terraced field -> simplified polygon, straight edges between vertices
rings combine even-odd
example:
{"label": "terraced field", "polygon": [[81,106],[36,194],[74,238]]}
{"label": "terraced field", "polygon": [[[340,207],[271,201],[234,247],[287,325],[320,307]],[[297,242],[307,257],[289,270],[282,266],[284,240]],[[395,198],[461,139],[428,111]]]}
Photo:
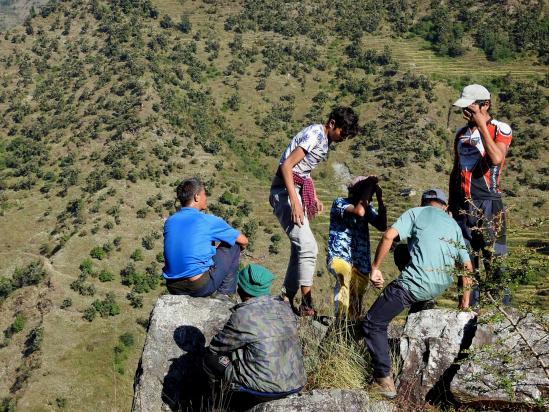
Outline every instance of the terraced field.
{"label": "terraced field", "polygon": [[419,38],[404,39],[374,36],[364,36],[363,43],[366,47],[381,51],[388,45],[393,54],[402,67],[436,77],[447,78],[463,78],[468,76],[474,79],[492,78],[509,74],[518,79],[525,79],[535,77],[549,73],[549,67],[542,66],[525,65],[522,59],[506,63],[488,61],[485,56],[479,49],[473,48],[469,50],[459,59],[445,58],[437,56],[429,47],[429,43]]}

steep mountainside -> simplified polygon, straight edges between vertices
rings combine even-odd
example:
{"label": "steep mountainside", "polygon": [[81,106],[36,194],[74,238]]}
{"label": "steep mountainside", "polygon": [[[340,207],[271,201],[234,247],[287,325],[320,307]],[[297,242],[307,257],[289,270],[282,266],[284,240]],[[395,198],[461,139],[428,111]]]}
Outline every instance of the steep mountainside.
{"label": "steep mountainside", "polygon": [[[65,409],[74,410],[129,409],[133,379],[152,303],[164,289],[161,283],[163,219],[176,209],[174,187],[184,176],[201,175],[207,183],[210,212],[220,215],[247,234],[253,242],[243,261],[255,260],[274,270],[279,287],[288,257],[287,241],[273,218],[267,199],[270,180],[287,140],[308,122],[323,122],[332,105],[352,105],[360,115],[361,135],[336,147],[315,174],[318,190],[326,207],[342,192],[349,174],[380,174],[391,221],[420,199],[400,197],[400,190],[411,187],[419,192],[429,186],[446,187],[451,166],[453,132],[464,120],[450,106],[465,83],[483,82],[494,94],[494,116],[513,125],[514,136],[502,182],[508,206],[512,268],[520,285],[516,304],[527,302],[547,311],[547,279],[547,142],[549,69],[546,58],[549,26],[545,1],[498,2],[461,0],[450,2],[377,1],[173,0],[49,1],[24,23],[5,32],[0,41],[0,281],[0,365],[0,395],[7,409],[16,403],[19,410]],[[317,299],[323,312],[329,314],[332,281],[324,268],[323,248],[327,235],[328,213],[314,220],[313,227],[322,252],[318,262]],[[451,292],[439,303],[453,305]],[[493,24],[504,16],[508,24]],[[387,263],[387,274],[396,270]]]}

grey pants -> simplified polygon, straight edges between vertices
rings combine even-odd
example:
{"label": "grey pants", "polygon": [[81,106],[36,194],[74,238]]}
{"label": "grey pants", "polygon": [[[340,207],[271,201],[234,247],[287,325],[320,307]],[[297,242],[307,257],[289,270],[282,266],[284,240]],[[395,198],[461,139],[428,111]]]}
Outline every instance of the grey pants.
{"label": "grey pants", "polygon": [[[287,190],[285,186],[273,185],[270,192],[270,203],[273,208],[273,212],[279,221],[282,228],[290,240],[291,244],[291,253],[284,281],[284,286],[286,290],[286,294],[290,296],[295,296],[301,286],[312,286],[315,270],[318,251],[317,243],[310,228],[308,219],[305,214],[304,220],[304,224],[300,227],[292,222],[291,215],[291,207]],[[299,190],[296,186],[296,192],[301,203],[301,198]]]}

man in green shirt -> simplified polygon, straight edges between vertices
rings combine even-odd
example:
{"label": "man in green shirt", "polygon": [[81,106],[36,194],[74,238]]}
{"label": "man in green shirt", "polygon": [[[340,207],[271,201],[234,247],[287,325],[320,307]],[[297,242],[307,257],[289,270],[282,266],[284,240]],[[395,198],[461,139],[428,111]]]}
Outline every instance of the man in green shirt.
{"label": "man in green shirt", "polygon": [[423,192],[421,207],[412,208],[403,213],[393,225],[384,234],[377,248],[370,276],[370,280],[376,288],[383,288],[384,280],[379,267],[395,239],[408,240],[410,259],[401,272],[400,276],[386,287],[367,313],[363,323],[366,343],[373,361],[374,377],[373,389],[382,395],[391,398],[396,397],[396,390],[392,376],[387,331],[388,323],[403,310],[415,303],[426,301],[432,299],[445,291],[452,282],[456,267],[465,268],[467,272],[458,277],[458,286],[465,289],[459,300],[459,308],[467,308],[469,304],[469,294],[468,287],[471,281],[467,274],[473,270],[460,228],[447,213],[447,198],[441,189],[431,189]]}

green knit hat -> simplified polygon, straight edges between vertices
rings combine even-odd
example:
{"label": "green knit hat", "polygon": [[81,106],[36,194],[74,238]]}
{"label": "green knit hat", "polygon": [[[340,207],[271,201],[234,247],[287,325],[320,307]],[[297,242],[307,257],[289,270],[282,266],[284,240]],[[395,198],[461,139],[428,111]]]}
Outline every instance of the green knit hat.
{"label": "green knit hat", "polygon": [[270,294],[270,289],[274,276],[269,270],[262,266],[251,263],[238,272],[238,286],[248,295],[254,297],[264,296]]}

